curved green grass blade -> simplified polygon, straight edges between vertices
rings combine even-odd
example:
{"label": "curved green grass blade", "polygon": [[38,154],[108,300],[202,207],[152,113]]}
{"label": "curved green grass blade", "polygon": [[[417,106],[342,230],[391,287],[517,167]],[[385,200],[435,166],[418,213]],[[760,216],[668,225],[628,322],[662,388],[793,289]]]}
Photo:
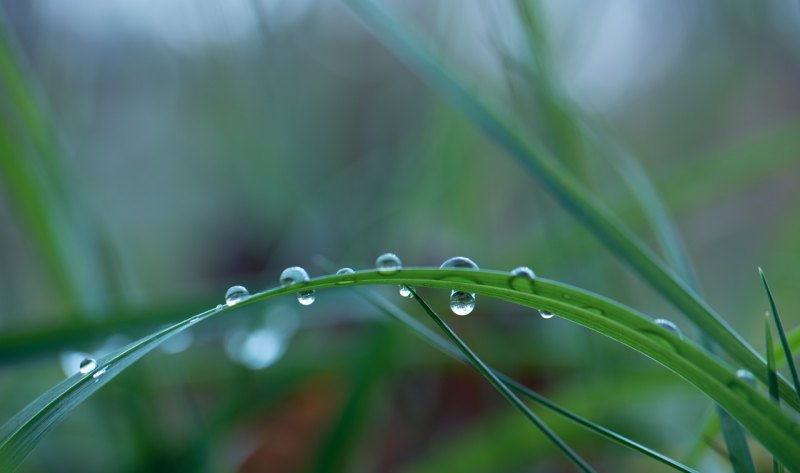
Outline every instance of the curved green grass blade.
{"label": "curved green grass blade", "polygon": [[[518,382],[504,373],[489,367],[496,376],[507,386],[528,399],[541,405],[559,415],[609,440],[648,456],[679,471],[690,473],[697,473],[695,470],[654,450],[601,425],[588,420],[570,411]],[[472,363],[456,347],[386,299],[369,291],[359,291],[359,294],[388,316],[405,325],[430,344],[446,354],[467,363]]]}
{"label": "curved green grass blade", "polygon": [[497,377],[494,373],[433,310],[413,289],[409,287],[412,297],[439,327],[472,365],[512,404],[516,407],[552,442],[581,470],[588,473],[596,471],[584,460],[537,416],[525,404],[519,397],[514,394],[508,386]]}
{"label": "curved green grass blade", "polygon": [[392,275],[383,274],[373,270],[316,278],[302,284],[270,289],[253,295],[231,308],[223,306],[207,311],[140,340],[120,352],[101,360],[101,366],[107,366],[107,373],[96,382],[89,377],[71,378],[53,388],[28,406],[0,429],[0,471],[10,471],[26,456],[42,436],[99,387],[170,336],[207,317],[222,315],[233,309],[303,289],[320,289],[353,285],[400,285],[463,290],[534,308],[546,310],[612,338],[651,358],[690,382],[732,414],[777,458],[789,469],[800,470],[800,425],[745,382],[739,379],[731,369],[709,355],[698,346],[660,327],[639,312],[604,297],[567,285],[540,278],[533,280],[511,276],[509,272],[422,268],[405,268]]}
{"label": "curved green grass blade", "polygon": [[788,341],[772,294],[765,275],[762,269],[759,266],[758,270],[763,284],[768,297],[772,314],[779,336],[784,354],[796,391],[796,395],[800,398],[800,380],[793,358],[791,348]]}
{"label": "curved green grass blade", "polygon": [[[683,312],[728,354],[762,381],[767,382],[767,371],[765,361],[743,338],[683,281],[671,271],[607,209],[598,203],[579,181],[538,142],[524,139],[502,118],[487,107],[464,87],[462,83],[442,68],[427,48],[423,47],[418,39],[413,37],[371,0],[346,0],[346,4],[390,50],[464,112],[500,146],[529,169],[563,206],[585,225],[610,249],[626,262],[669,301]],[[796,410],[800,410],[800,403],[793,388],[782,379],[780,388],[784,398],[791,396],[790,405]]]}
{"label": "curved green grass blade", "polygon": [[[769,379],[768,388],[770,397],[778,406],[780,402],[778,386],[775,360],[771,329],[769,319],[769,314],[767,312],[765,322],[766,354],[769,373]],[[783,473],[783,467],[777,460],[773,458],[773,469],[774,473]]]}

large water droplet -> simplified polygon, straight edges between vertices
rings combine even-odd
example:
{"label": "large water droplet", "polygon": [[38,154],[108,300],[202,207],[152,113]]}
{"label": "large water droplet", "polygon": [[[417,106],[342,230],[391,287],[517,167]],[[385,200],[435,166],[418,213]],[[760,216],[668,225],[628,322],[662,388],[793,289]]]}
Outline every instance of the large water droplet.
{"label": "large water droplet", "polygon": [[392,253],[385,253],[376,258],[376,268],[378,272],[385,275],[389,275],[397,273],[402,267],[401,259],[396,255]]}
{"label": "large water droplet", "polygon": [[[285,269],[280,276],[280,284],[285,287],[308,281],[310,279],[305,269],[297,266],[293,266]],[[305,290],[297,292],[297,300],[302,305],[310,305],[314,302],[316,298],[314,290]]]}
{"label": "large water droplet", "polygon": [[542,318],[546,319],[550,319],[554,317],[554,314],[551,312],[544,310],[540,309],[539,312]]}
{"label": "large water droplet", "polygon": [[412,294],[408,286],[404,285],[400,285],[402,286],[399,286],[399,293],[402,297],[407,298],[412,297]]}
{"label": "large water droplet", "polygon": [[511,271],[511,275],[515,277],[523,277],[535,280],[536,276],[533,270],[526,266],[520,266],[515,268]]}
{"label": "large water droplet", "polygon": [[655,324],[671,332],[676,335],[680,338],[683,338],[683,334],[676,324],[669,320],[661,318],[653,320]]}
{"label": "large water droplet", "polygon": [[92,358],[85,358],[79,362],[79,374],[87,374],[97,368],[97,361]]}
{"label": "large water droplet", "polygon": [[249,294],[248,290],[244,287],[239,285],[235,285],[230,287],[227,291],[225,295],[225,304],[229,307],[233,306],[239,302]]}
{"label": "large water droplet", "polygon": [[736,376],[740,379],[746,382],[752,386],[756,386],[756,380],[753,374],[749,371],[745,369],[737,369]]}
{"label": "large water droplet", "polygon": [[[469,314],[474,310],[476,303],[476,294],[457,290],[452,290],[450,297],[450,307],[452,312],[457,315],[464,316]],[[450,269],[454,268],[465,269],[471,269],[475,270],[479,269],[478,265],[473,261],[466,257],[459,256],[450,258],[440,265],[440,269]]]}
{"label": "large water droplet", "polygon": [[450,298],[450,307],[452,312],[457,315],[462,316],[468,315],[474,310],[476,298],[475,294],[462,291],[452,291]]}

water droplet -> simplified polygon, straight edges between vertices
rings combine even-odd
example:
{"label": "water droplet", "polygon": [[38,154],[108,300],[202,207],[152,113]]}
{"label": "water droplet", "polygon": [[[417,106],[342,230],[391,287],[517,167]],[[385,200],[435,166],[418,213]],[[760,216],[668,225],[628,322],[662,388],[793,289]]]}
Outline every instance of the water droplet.
{"label": "water droplet", "polygon": [[462,291],[452,291],[450,298],[450,307],[453,313],[460,316],[464,316],[469,314],[474,310],[476,298],[474,294]]}
{"label": "water droplet", "polygon": [[230,287],[227,291],[225,295],[225,304],[229,307],[233,306],[238,303],[244,298],[249,295],[248,290],[244,287],[239,285],[235,285]]}
{"label": "water droplet", "polygon": [[669,320],[660,318],[653,320],[655,324],[671,332],[676,335],[680,338],[683,338],[683,334],[676,324]]}
{"label": "water droplet", "polygon": [[466,257],[459,256],[450,258],[440,265],[440,269],[451,269],[455,268],[460,269],[472,269],[476,270],[479,269],[478,265],[473,261]]}
{"label": "water droplet", "polygon": [[[450,297],[450,306],[451,310],[454,314],[462,316],[470,314],[474,310],[476,303],[476,294],[457,290],[452,290]],[[440,269],[450,269],[454,268],[465,269],[471,269],[475,270],[479,269],[478,265],[473,261],[466,257],[459,256],[450,258],[440,265]]]}
{"label": "water droplet", "polygon": [[540,308],[539,313],[543,319],[550,319],[554,317],[554,314],[551,312],[545,310],[541,310]]}
{"label": "water droplet", "polygon": [[378,272],[385,275],[389,275],[397,273],[402,267],[401,259],[396,255],[392,253],[385,253],[376,258],[376,268]]}
{"label": "water droplet", "polygon": [[402,285],[399,288],[399,293],[401,297],[408,298],[413,297],[411,292],[408,286]]}
{"label": "water droplet", "polygon": [[286,268],[281,274],[280,277],[280,284],[285,287],[287,287],[297,283],[308,281],[309,279],[308,273],[301,267],[295,266]]}
{"label": "water droplet", "polygon": [[740,379],[746,382],[752,386],[756,386],[756,380],[753,374],[749,371],[745,369],[738,369],[736,372],[736,376]]}
{"label": "water droplet", "polygon": [[193,316],[188,322],[188,325],[192,325],[200,321],[201,320],[201,316],[199,315],[195,315],[197,316]]}
{"label": "water droplet", "polygon": [[94,374],[93,372],[92,378],[95,380],[97,380],[104,375],[107,371],[108,367],[107,366],[97,370]]}
{"label": "water droplet", "polygon": [[[309,279],[308,273],[302,267],[294,266],[285,269],[280,276],[280,284],[285,287],[308,281]],[[313,290],[305,290],[297,292],[297,300],[302,305],[311,305],[316,300],[315,291]]]}
{"label": "water droplet", "polygon": [[511,271],[511,275],[515,277],[523,277],[535,280],[536,276],[533,270],[526,266],[520,266],[515,268]]}
{"label": "water droplet", "polygon": [[92,358],[85,358],[79,362],[79,374],[87,374],[97,368],[97,361]]}
{"label": "water droplet", "polygon": [[316,298],[314,290],[308,290],[306,291],[302,291],[297,293],[297,299],[300,304],[307,306],[313,304]]}
{"label": "water droplet", "polygon": [[[346,267],[339,269],[336,273],[336,275],[350,275],[355,273],[354,269],[347,267]],[[336,285],[345,285],[354,283],[354,279],[346,278],[348,279],[343,279],[339,281],[337,281]]]}

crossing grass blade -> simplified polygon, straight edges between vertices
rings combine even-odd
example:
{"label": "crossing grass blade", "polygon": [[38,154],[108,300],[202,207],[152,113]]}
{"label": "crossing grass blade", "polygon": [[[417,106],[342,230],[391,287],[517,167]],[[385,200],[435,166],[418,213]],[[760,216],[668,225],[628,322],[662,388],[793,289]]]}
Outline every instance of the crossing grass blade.
{"label": "crossing grass blade", "polygon": [[510,388],[497,377],[494,373],[433,310],[413,289],[409,288],[413,298],[439,327],[470,363],[474,367],[512,404],[516,407],[560,450],[582,471],[590,473],[596,471],[584,460],[537,416],[527,406]]}
{"label": "crossing grass blade", "polygon": [[[780,405],[780,400],[777,379],[775,359],[772,338],[772,334],[770,326],[769,313],[766,314],[765,324],[766,352],[769,374],[769,379],[768,388],[770,397],[776,404]],[[781,473],[784,471],[782,466],[777,460],[773,458],[773,469],[774,473]]]}
{"label": "crossing grass blade", "polygon": [[[490,367],[493,373],[507,386],[515,391],[520,395],[589,430],[607,439],[650,457],[676,470],[688,473],[697,473],[695,470],[671,458],[603,426],[588,420],[564,408],[546,397],[523,385],[507,375],[495,369]],[[434,347],[446,354],[467,363],[472,363],[456,347],[389,301],[371,291],[358,290],[359,295],[379,309],[383,313],[407,327]]]}
{"label": "crossing grass blade", "polygon": [[317,278],[288,287],[273,288],[253,295],[232,307],[222,305],[148,336],[101,360],[99,365],[106,368],[107,372],[96,381],[89,376],[70,378],[51,389],[22,410],[0,429],[0,471],[12,471],[44,435],[93,392],[165,340],[196,322],[261,301],[303,290],[365,285],[405,285],[471,292],[537,309],[543,309],[614,339],[663,365],[694,385],[734,416],[768,450],[789,469],[800,470],[800,425],[752,387],[738,378],[730,367],[724,365],[692,342],[658,326],[648,317],[619,303],[584,290],[541,278],[533,280],[511,276],[508,272],[425,268],[405,268],[390,276],[373,270]]}
{"label": "crossing grass blade", "polygon": [[[399,58],[481,127],[488,136],[532,173],[555,198],[613,252],[640,274],[648,283],[685,314],[730,356],[764,382],[768,380],[765,360],[718,314],[683,281],[669,269],[577,180],[541,143],[529,137],[524,138],[504,119],[488,107],[464,86],[462,82],[442,67],[427,47],[403,27],[372,0],[346,0],[345,2],[360,20]],[[800,399],[794,389],[785,380],[779,379],[782,396],[796,410],[800,410]]]}

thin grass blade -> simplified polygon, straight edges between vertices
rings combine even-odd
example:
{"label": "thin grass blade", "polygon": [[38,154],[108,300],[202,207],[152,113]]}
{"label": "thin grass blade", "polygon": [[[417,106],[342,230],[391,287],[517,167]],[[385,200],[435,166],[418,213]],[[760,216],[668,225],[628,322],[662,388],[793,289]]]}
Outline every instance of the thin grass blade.
{"label": "thin grass blade", "polygon": [[759,267],[759,273],[769,300],[771,310],[784,354],[795,388],[795,393],[800,400],[800,379],[793,359],[793,355],[788,341],[772,294],[763,270]]}
{"label": "thin grass blade", "polygon": [[[780,405],[780,398],[777,379],[775,358],[769,317],[769,313],[766,313],[765,326],[766,352],[769,374],[768,390],[769,390],[770,397],[776,404]],[[784,470],[782,465],[773,457],[773,469],[774,473],[782,473]]]}
{"label": "thin grass blade", "polygon": [[587,463],[568,445],[522,402],[494,373],[458,336],[413,289],[408,288],[414,299],[440,328],[452,342],[480,373],[512,404],[516,407],[551,441],[582,471],[589,473],[596,471]]}

